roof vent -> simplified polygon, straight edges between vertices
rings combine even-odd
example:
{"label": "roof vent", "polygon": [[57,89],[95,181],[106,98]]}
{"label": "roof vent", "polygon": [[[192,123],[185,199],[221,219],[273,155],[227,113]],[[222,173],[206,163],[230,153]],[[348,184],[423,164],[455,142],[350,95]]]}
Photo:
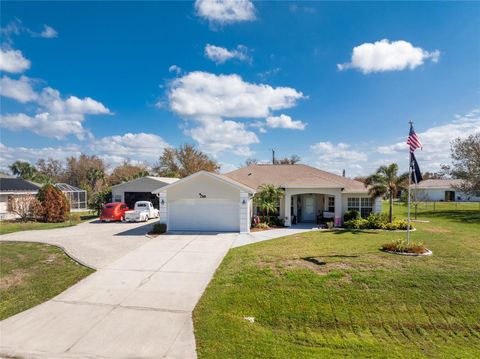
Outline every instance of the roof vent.
{"label": "roof vent", "polygon": [[251,171],[249,174],[248,172],[248,176],[251,176],[252,175]]}

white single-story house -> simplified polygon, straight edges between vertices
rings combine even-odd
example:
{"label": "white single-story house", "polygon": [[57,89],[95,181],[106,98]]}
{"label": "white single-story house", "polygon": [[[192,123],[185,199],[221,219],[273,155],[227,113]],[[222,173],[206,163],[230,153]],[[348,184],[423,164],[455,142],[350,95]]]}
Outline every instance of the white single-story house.
{"label": "white single-story house", "polygon": [[460,185],[462,181],[458,179],[429,179],[420,182],[418,185],[412,185],[411,189],[415,191],[415,196],[418,201],[458,201],[475,202],[480,201],[480,196],[474,196],[463,193],[455,188]]}
{"label": "white single-story house", "polygon": [[151,201],[157,209],[158,207],[158,197],[152,194],[153,191],[179,180],[177,178],[147,176],[139,178],[133,180],[112,186],[112,202],[125,202],[129,208],[133,208],[136,201]]}
{"label": "white single-story house", "polygon": [[253,197],[261,185],[270,184],[283,188],[286,193],[279,204],[278,215],[288,227],[298,223],[316,223],[318,216],[332,218],[336,226],[342,225],[344,211],[357,210],[364,216],[381,210],[381,199],[371,199],[363,183],[301,164],[289,165],[249,165],[248,166],[222,175],[201,171],[158,189],[152,192],[159,196],[160,210],[160,223],[166,223],[169,231],[222,231],[249,232],[252,217],[260,212],[254,205]]}
{"label": "white single-story house", "polygon": [[12,219],[17,216],[8,211],[8,204],[9,198],[16,196],[23,195],[28,195],[35,196],[40,188],[40,186],[32,182],[19,178],[11,176],[5,175],[0,175],[0,219]]}

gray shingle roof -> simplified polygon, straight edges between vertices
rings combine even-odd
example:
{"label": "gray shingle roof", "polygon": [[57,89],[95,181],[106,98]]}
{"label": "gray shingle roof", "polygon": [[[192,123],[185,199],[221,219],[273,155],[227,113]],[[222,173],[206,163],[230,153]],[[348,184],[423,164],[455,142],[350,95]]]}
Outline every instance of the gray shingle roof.
{"label": "gray shingle roof", "polygon": [[4,177],[0,178],[0,192],[19,191],[17,192],[28,191],[38,191],[41,187],[29,181],[19,178],[2,178]]}

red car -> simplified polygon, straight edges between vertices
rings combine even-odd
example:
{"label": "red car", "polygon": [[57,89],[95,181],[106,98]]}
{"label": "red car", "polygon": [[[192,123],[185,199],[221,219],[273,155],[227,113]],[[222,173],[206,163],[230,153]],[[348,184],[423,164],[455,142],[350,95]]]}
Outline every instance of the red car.
{"label": "red car", "polygon": [[119,221],[123,221],[124,219],[124,213],[129,210],[129,209],[126,203],[120,202],[116,202],[112,203],[108,203],[104,205],[100,216],[100,221],[102,222]]}

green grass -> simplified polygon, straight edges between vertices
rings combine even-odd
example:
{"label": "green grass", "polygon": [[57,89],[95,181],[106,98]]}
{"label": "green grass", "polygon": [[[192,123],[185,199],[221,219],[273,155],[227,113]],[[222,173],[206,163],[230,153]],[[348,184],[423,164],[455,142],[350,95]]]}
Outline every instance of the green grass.
{"label": "green grass", "polygon": [[50,229],[67,227],[71,226],[76,225],[84,221],[92,219],[98,217],[95,215],[91,215],[91,213],[87,211],[88,212],[82,212],[74,213],[74,215],[79,215],[81,220],[75,220],[56,223],[27,222],[9,221],[0,221],[0,235],[10,233],[21,231],[31,230]]}
{"label": "green grass", "polygon": [[[431,221],[427,223],[416,223],[417,231],[412,233],[412,239],[425,244],[434,254],[430,257],[408,257],[388,254],[379,251],[380,244],[406,236],[400,233],[358,231],[354,232],[311,232],[233,249],[227,255],[194,312],[194,322],[199,358],[480,358],[480,210],[474,209],[454,210],[451,204],[440,209],[423,211],[418,218]],[[398,217],[403,217],[407,210],[404,206],[396,205],[395,210]],[[255,317],[255,324],[244,320],[246,316]]]}
{"label": "green grass", "polygon": [[1,320],[39,304],[55,296],[94,271],[79,264],[66,255],[60,248],[46,244],[1,242],[0,247],[0,320]]}

